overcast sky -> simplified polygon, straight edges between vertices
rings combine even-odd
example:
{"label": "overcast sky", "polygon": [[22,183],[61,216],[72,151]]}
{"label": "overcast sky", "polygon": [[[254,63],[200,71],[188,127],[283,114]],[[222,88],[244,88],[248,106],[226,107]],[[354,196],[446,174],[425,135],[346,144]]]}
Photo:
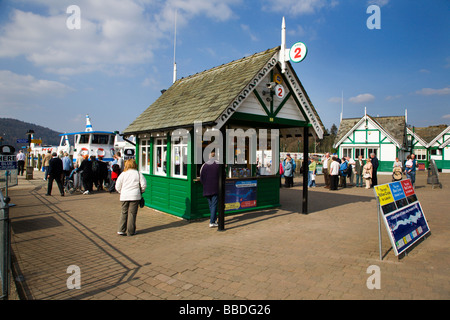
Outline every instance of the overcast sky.
{"label": "overcast sky", "polygon": [[[301,40],[308,47],[308,56],[294,68],[326,127],[339,123],[343,93],[344,118],[364,116],[364,107],[371,116],[387,116],[404,115],[408,109],[408,123],[417,127],[450,123],[450,1],[362,0],[167,0],[0,0],[0,117],[9,117],[42,125],[61,132],[81,131],[85,129],[85,115],[89,113],[94,130],[122,131],[172,84],[172,67],[174,56],[174,22],[177,9],[177,34],[176,61],[180,78],[280,45],[282,16],[286,19],[288,47]],[[76,28],[74,11],[66,11],[73,4],[80,9],[80,29]],[[373,11],[366,11],[373,3],[380,7],[380,19],[374,20]],[[380,29],[369,29],[366,21],[379,23]]]}

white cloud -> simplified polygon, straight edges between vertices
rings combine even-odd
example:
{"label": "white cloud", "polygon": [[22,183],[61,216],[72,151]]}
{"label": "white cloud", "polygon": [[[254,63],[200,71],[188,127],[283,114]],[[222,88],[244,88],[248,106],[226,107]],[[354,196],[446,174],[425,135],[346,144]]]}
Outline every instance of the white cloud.
{"label": "white cloud", "polygon": [[128,67],[151,62],[157,48],[172,42],[175,14],[177,8],[177,27],[182,28],[198,16],[203,15],[218,21],[226,21],[234,16],[231,6],[242,0],[171,0],[163,2],[152,0],[80,0],[76,2],[80,9],[81,28],[73,30],[67,29],[66,22],[71,15],[66,13],[66,8],[74,2],[70,0],[22,0],[23,3],[38,4],[45,8],[46,12],[38,11],[28,12],[13,10],[10,20],[0,30],[0,58],[22,56],[32,63],[48,72],[63,75],[68,75],[102,71],[108,73],[122,72],[124,66]]}
{"label": "white cloud", "polygon": [[445,87],[447,88],[438,89],[426,88],[416,91],[416,94],[423,95],[427,95],[425,96],[432,95],[445,95],[450,94],[450,87]]}
{"label": "white cloud", "polygon": [[334,7],[338,5],[338,0],[278,0],[275,2],[265,0],[266,4],[263,6],[263,10],[269,11],[282,12],[286,12],[292,15],[313,14],[322,9],[326,7]]}
{"label": "white cloud", "polygon": [[390,0],[369,0],[368,3],[368,5],[377,5],[381,7],[386,5],[388,4]]}
{"label": "white cloud", "polygon": [[366,93],[365,94],[361,94],[354,97],[349,98],[349,101],[353,103],[365,103],[372,102],[375,98],[372,94]]}
{"label": "white cloud", "polygon": [[22,75],[16,74],[8,70],[0,70],[0,97],[19,96],[17,95],[26,96],[34,96],[36,97],[50,95],[59,96],[63,96],[69,92],[74,91],[74,89],[60,82],[41,79],[37,79],[33,76],[29,75]]}
{"label": "white cloud", "polygon": [[450,114],[445,114],[447,115],[443,115],[442,118],[445,119],[450,119]]}

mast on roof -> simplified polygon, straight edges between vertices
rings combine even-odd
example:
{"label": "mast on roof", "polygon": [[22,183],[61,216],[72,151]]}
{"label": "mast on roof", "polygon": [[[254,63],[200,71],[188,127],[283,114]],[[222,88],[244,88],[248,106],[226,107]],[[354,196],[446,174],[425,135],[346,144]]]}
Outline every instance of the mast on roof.
{"label": "mast on roof", "polygon": [[173,71],[173,82],[174,84],[177,78],[177,74],[176,59],[176,37],[177,19],[177,9],[175,12],[175,19],[174,42],[174,54]]}

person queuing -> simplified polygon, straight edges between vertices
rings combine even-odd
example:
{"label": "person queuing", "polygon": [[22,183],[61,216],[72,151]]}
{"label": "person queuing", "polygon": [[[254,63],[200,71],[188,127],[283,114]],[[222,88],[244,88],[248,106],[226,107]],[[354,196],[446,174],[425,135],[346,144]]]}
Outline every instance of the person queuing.
{"label": "person queuing", "polygon": [[367,158],[366,163],[363,168],[363,178],[365,179],[366,183],[366,189],[370,189],[371,188],[373,173],[373,166],[371,162],[371,158]]}
{"label": "person queuing", "polygon": [[92,163],[89,159],[89,155],[84,155],[84,159],[81,163],[79,169],[81,172],[81,176],[84,189],[85,190],[83,194],[87,195],[92,193],[93,189],[93,178]]}
{"label": "person queuing", "polygon": [[371,153],[370,156],[372,167],[372,182],[371,187],[378,185],[377,175],[377,171],[379,166],[379,162],[377,157],[376,157],[375,153]]}
{"label": "person queuing", "polygon": [[295,163],[293,159],[291,157],[289,153],[286,155],[286,159],[283,161],[284,167],[285,187],[289,188],[292,187],[293,187],[293,182],[295,167]]}
{"label": "person queuing", "polygon": [[340,165],[336,156],[332,156],[332,161],[330,165],[330,190],[338,190],[338,186],[339,174]]}
{"label": "person queuing", "polygon": [[220,167],[218,162],[215,158],[215,153],[214,151],[210,153],[210,157],[208,161],[203,164],[200,170],[200,180],[203,186],[203,196],[207,199],[209,207],[210,213],[210,220],[209,227],[217,227],[218,225],[216,222],[218,205],[219,189],[219,183]]}
{"label": "person queuing", "polygon": [[330,183],[331,185],[330,176],[330,171],[331,167],[332,159],[330,156],[330,153],[326,152],[325,157],[323,160],[323,171],[325,183],[325,188],[330,189]]}
{"label": "person queuing", "polygon": [[356,162],[355,163],[355,167],[356,183],[356,187],[363,187],[363,168],[365,164],[365,163],[361,154],[359,156]]}
{"label": "person queuing", "polygon": [[345,188],[347,187],[346,180],[349,170],[348,166],[348,162],[346,158],[344,156],[340,165],[340,178],[339,187]]}

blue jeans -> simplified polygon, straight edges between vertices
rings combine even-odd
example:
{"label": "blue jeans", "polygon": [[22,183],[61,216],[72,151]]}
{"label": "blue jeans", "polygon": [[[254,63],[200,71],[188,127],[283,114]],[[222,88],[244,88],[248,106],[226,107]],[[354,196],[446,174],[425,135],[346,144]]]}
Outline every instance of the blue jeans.
{"label": "blue jeans", "polygon": [[356,178],[356,186],[360,185],[358,186],[363,187],[363,179],[362,175],[358,175],[357,173]]}
{"label": "blue jeans", "polygon": [[206,196],[206,199],[207,197],[210,213],[210,223],[215,223],[216,221],[217,215],[218,199],[218,195],[213,195],[211,196]]}
{"label": "blue jeans", "polygon": [[312,177],[313,171],[308,171],[308,187],[311,187],[316,185],[315,182],[315,180],[312,180]]}
{"label": "blue jeans", "polygon": [[416,172],[414,171],[409,172],[411,173],[406,173],[406,177],[411,180],[412,185],[414,186],[415,184]]}

